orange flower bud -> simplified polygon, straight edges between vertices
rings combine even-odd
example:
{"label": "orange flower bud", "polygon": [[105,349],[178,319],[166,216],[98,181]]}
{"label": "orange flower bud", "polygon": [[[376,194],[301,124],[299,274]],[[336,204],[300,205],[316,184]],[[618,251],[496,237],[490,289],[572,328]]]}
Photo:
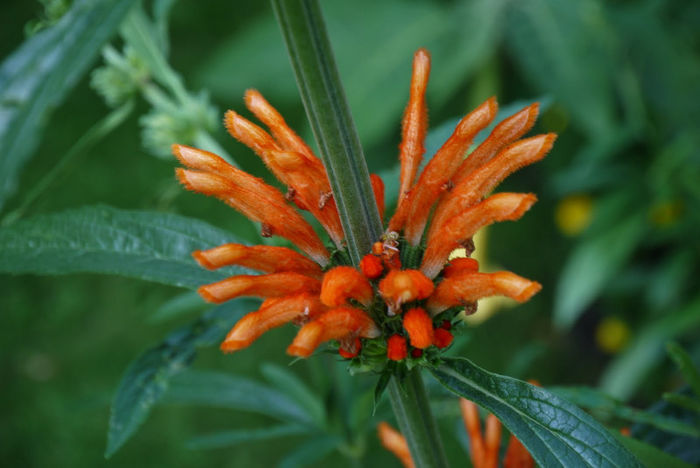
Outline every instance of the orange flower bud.
{"label": "orange flower bud", "polygon": [[405,303],[416,300],[421,300],[430,296],[433,292],[434,286],[431,280],[418,270],[391,270],[379,284],[379,291],[391,308],[396,309]]}
{"label": "orange flower bud", "polygon": [[221,349],[226,352],[233,352],[247,347],[267,331],[293,321],[306,320],[316,317],[326,309],[321,303],[316,294],[306,293],[299,294],[265,300],[257,311],[249,313],[239,320],[229,333],[221,345]]}
{"label": "orange flower bud", "polygon": [[338,351],[340,356],[347,359],[351,359],[357,356],[361,349],[361,342],[359,338],[356,337],[350,340],[343,340],[340,346]]}
{"label": "orange flower bud", "polygon": [[346,305],[349,298],[356,300],[366,307],[370,305],[374,294],[371,284],[359,271],[352,267],[346,266],[338,266],[325,273],[322,284],[320,297],[322,302],[328,306],[334,307],[339,306]]}
{"label": "orange flower bud", "polygon": [[333,339],[343,339],[349,336],[368,338],[375,338],[380,336],[381,332],[369,315],[362,310],[350,307],[338,307],[324,313],[314,320],[307,323],[300,329],[291,345],[287,349],[287,353],[294,356],[309,357],[321,343]]}
{"label": "orange flower bud", "polygon": [[466,272],[478,272],[479,264],[477,260],[472,258],[463,258],[456,258],[452,259],[448,265],[443,269],[442,273],[444,278],[449,278],[458,274]]}
{"label": "orange flower bud", "polygon": [[452,342],[454,338],[453,334],[449,331],[443,328],[438,328],[434,330],[434,344],[437,348],[442,349],[448,347]]}
{"label": "orange flower bud", "polygon": [[365,276],[370,279],[375,279],[379,277],[383,273],[384,269],[382,262],[379,257],[372,254],[368,254],[363,257],[360,263],[360,268]]}
{"label": "orange flower bud", "polygon": [[410,339],[410,343],[414,348],[424,349],[432,345],[434,340],[434,334],[432,320],[424,309],[418,307],[408,310],[403,317],[403,327],[408,333]]}
{"label": "orange flower bud", "polygon": [[513,273],[505,271],[492,273],[463,273],[453,276],[442,281],[428,300],[427,309],[434,315],[448,308],[466,304],[488,296],[499,295],[507,296],[519,302],[525,302],[541,289],[541,285]]}
{"label": "orange flower bud", "polygon": [[400,335],[396,334],[389,337],[387,341],[387,355],[388,359],[396,361],[401,361],[407,357],[407,348],[406,339]]}
{"label": "orange flower bud", "polygon": [[272,297],[279,297],[304,292],[317,293],[320,289],[320,281],[314,278],[291,272],[263,275],[242,275],[234,276],[218,282],[202,286],[198,289],[198,293],[208,302],[221,303],[242,296],[253,296],[265,298]]}
{"label": "orange flower bud", "polygon": [[405,467],[403,468],[414,468],[414,466],[408,445],[404,437],[397,431],[385,422],[380,422],[378,426],[378,436],[383,446],[397,457]]}
{"label": "orange flower bud", "polygon": [[194,251],[192,255],[199,264],[208,269],[215,269],[232,265],[238,265],[267,273],[290,272],[295,272],[320,279],[323,275],[320,266],[306,257],[288,248],[264,245],[248,246],[240,244],[229,243],[211,249]]}

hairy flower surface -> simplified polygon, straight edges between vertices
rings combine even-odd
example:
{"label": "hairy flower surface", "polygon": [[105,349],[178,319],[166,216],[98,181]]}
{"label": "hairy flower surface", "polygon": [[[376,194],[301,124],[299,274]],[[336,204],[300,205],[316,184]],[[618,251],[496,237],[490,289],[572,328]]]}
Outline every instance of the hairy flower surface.
{"label": "hairy flower surface", "polygon": [[[484,433],[482,433],[481,425],[477,405],[467,399],[459,398],[460,410],[469,439],[470,459],[474,468],[497,468],[501,466],[505,468],[534,468],[535,464],[532,456],[517,438],[511,434],[504,457],[499,465],[499,457],[501,442],[501,423],[496,416],[490,414],[486,417]],[[394,454],[406,468],[411,468],[415,466],[405,439],[400,433],[385,422],[381,422],[378,426],[378,436],[383,446]]]}
{"label": "hairy flower surface", "polygon": [[[173,145],[173,153],[186,168],[177,168],[177,177],[187,189],[219,198],[252,220],[260,223],[263,236],[281,236],[296,246],[302,253],[283,247],[226,244],[192,254],[205,269],[236,265],[259,271],[261,275],[238,275],[199,288],[199,292],[207,301],[222,302],[241,296],[255,296],[265,299],[259,309],[248,314],[235,325],[220,347],[227,353],[245,348],[268,330],[291,322],[302,328],[286,351],[293,356],[308,357],[324,342],[332,341],[343,358],[350,359],[357,369],[382,370],[392,361],[404,362],[408,367],[433,364],[443,349],[453,343],[452,324],[459,311],[475,312],[478,299],[499,294],[523,302],[539,291],[541,285],[509,272],[480,273],[478,262],[468,257],[448,261],[451,251],[465,247],[469,256],[473,250],[472,237],[480,228],[496,222],[519,219],[537,199],[533,194],[503,193],[487,196],[510,173],[543,158],[553,145],[554,133],[518,140],[533,127],[539,108],[535,103],[499,123],[483,142],[470,151],[475,136],[494,120],[499,107],[492,97],[460,121],[453,133],[419,173],[427,128],[426,88],[430,71],[430,55],[422,48],[415,53],[409,103],[404,113],[399,157],[401,165],[398,204],[383,233],[357,267],[350,264],[345,249],[344,236],[328,176],[322,162],[257,90],[249,90],[244,97],[247,108],[267,127],[268,131],[231,110],[226,113],[225,125],[232,136],[252,149],[287,190],[286,194],[231,165],[212,153],[182,145]],[[371,182],[380,217],[384,218],[384,182],[372,173]],[[298,210],[308,211],[324,229],[333,247],[328,247]]]}

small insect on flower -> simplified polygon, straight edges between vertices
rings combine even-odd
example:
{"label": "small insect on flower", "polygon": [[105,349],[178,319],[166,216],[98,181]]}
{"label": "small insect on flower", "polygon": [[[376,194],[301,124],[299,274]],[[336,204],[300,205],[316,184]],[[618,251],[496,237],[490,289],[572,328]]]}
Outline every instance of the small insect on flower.
{"label": "small insect on flower", "polygon": [[[454,339],[451,327],[455,314],[465,306],[475,311],[475,302],[486,296],[505,295],[523,303],[542,288],[539,284],[509,272],[480,273],[478,261],[468,257],[449,260],[451,251],[472,244],[471,238],[480,228],[499,221],[519,219],[536,201],[534,194],[500,193],[487,196],[505,177],[522,167],[542,159],[551,148],[556,135],[546,134],[518,140],[533,127],[539,108],[534,103],[502,121],[480,145],[469,151],[477,134],[491,123],[499,110],[495,98],[490,98],[460,121],[453,133],[420,172],[428,123],[425,96],[430,70],[430,55],[424,48],[415,52],[408,103],[403,118],[399,159],[401,165],[397,211],[386,221],[387,231],[374,243],[358,265],[351,265],[344,252],[344,235],[328,175],[320,159],[257,90],[246,91],[245,105],[268,129],[264,129],[233,111],[226,112],[225,125],[232,136],[252,149],[286,189],[285,195],[265,182],[234,167],[213,153],[182,145],[172,145],[173,153],[185,167],[176,169],[177,178],[188,189],[220,199],[260,225],[263,236],[281,236],[296,246],[301,253],[285,247],[227,244],[193,252],[194,259],[206,269],[236,265],[261,272],[257,275],[238,275],[200,287],[199,292],[207,301],[221,302],[242,296],[255,296],[265,299],[260,308],[243,317],[233,328],[220,347],[228,352],[244,349],[269,330],[291,322],[301,328],[286,352],[294,356],[309,357],[325,342],[334,341],[340,356],[363,368],[378,371],[402,365],[432,365]],[[380,215],[384,218],[384,182],[372,173],[371,184]],[[324,242],[298,210],[307,211],[321,224],[330,242]]]}

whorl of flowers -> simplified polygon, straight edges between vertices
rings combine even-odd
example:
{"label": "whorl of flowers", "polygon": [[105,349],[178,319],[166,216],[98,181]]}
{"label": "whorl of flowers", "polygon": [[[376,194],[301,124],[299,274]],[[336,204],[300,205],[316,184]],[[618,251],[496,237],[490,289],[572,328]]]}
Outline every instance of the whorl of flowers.
{"label": "whorl of flowers", "polygon": [[[227,353],[245,348],[268,330],[292,322],[301,328],[287,350],[293,356],[308,357],[323,343],[334,340],[342,357],[352,359],[357,368],[378,369],[390,361],[403,361],[408,367],[429,363],[452,342],[451,325],[460,310],[475,311],[478,299],[499,294],[524,302],[541,289],[539,284],[509,272],[479,273],[477,261],[468,257],[473,252],[472,236],[481,228],[495,222],[518,219],[537,201],[534,194],[504,193],[486,195],[509,174],[544,157],[553,145],[554,133],[519,139],[534,126],[539,104],[531,104],[496,126],[487,138],[466,156],[477,134],[491,123],[497,113],[497,101],[491,97],[460,121],[453,133],[419,173],[428,121],[425,94],[431,62],[426,49],[415,52],[409,100],[402,122],[400,189],[396,211],[387,223],[386,230],[356,268],[344,254],[344,235],[327,174],[321,161],[258,91],[248,90],[245,96],[246,107],[270,130],[265,130],[233,111],[226,112],[225,125],[232,136],[252,149],[287,190],[286,195],[259,179],[232,166],[214,154],[184,145],[173,145],[173,153],[186,168],[177,168],[177,177],[187,189],[217,197],[261,225],[263,236],[280,235],[293,243],[302,253],[283,247],[227,244],[192,254],[204,268],[215,269],[234,264],[262,272],[258,275],[238,275],[201,287],[198,292],[208,301],[219,303],[241,296],[255,296],[265,299],[259,309],[246,315],[234,326],[220,347]],[[309,211],[325,230],[334,246],[329,249],[298,210]],[[380,216],[384,217],[384,184],[377,175],[370,176]],[[448,260],[454,249],[466,247],[467,257]]]}

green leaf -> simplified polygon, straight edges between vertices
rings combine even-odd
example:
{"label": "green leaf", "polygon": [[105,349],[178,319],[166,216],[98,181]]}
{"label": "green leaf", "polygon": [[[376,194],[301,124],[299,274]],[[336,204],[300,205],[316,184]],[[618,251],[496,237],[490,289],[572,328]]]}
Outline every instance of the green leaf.
{"label": "green leaf", "polygon": [[525,446],[539,465],[547,467],[637,467],[641,465],[610,433],[590,416],[574,405],[539,387],[508,377],[487,372],[465,359],[448,359],[432,372],[436,379],[453,392],[476,403],[495,415]]}
{"label": "green leaf", "polygon": [[687,463],[660,450],[653,446],[629,437],[618,434],[613,434],[619,441],[623,445],[641,461],[646,467],[651,468],[661,467],[668,468],[692,468],[693,465]]}
{"label": "green leaf", "polygon": [[588,409],[602,412],[635,423],[642,423],[669,432],[696,437],[700,437],[700,429],[677,419],[625,406],[622,402],[595,389],[586,387],[556,387],[547,389],[559,396],[575,404]]}
{"label": "green leaf", "polygon": [[149,322],[156,323],[172,319],[179,316],[201,310],[208,305],[199,294],[193,291],[187,291],[177,295],[163,304],[148,318]]}
{"label": "green leaf", "polygon": [[151,409],[160,399],[171,383],[172,378],[190,365],[195,356],[197,348],[211,345],[220,341],[236,320],[253,307],[251,301],[233,301],[212,309],[196,321],[169,334],[163,342],[145,352],[130,365],[120,383],[112,405],[105,456],[110,457],[130,438],[147,417]]}
{"label": "green leaf", "polygon": [[643,213],[635,213],[620,219],[606,230],[579,243],[568,259],[561,274],[555,295],[554,314],[554,324],[561,329],[566,329],[572,326],[587,307],[599,296],[606,286],[626,263],[645,234],[646,218]]}
{"label": "green leaf", "polygon": [[192,438],[186,444],[187,448],[193,450],[212,449],[232,446],[238,444],[266,440],[310,433],[310,429],[302,426],[289,424],[290,425],[280,425],[268,427],[261,429],[249,429],[226,431],[203,435]]}
{"label": "green leaf", "polygon": [[678,406],[690,411],[700,414],[700,400],[685,395],[681,395],[673,393],[664,393],[662,397],[666,401],[676,406]]}
{"label": "green leaf", "polygon": [[700,397],[700,375],[691,358],[685,350],[676,343],[672,342],[666,344],[667,352],[673,360],[696,395],[696,396]]}
{"label": "green leaf", "polygon": [[278,390],[251,379],[210,371],[188,371],[177,376],[172,382],[163,399],[163,403],[171,403],[207,406],[253,412],[266,415],[284,421],[305,425],[313,425],[313,421],[305,409]]}
{"label": "green leaf", "polygon": [[345,236],[347,247],[354,264],[358,265],[361,258],[370,250],[372,243],[378,240],[383,230],[369,177],[368,171],[362,148],[340,79],[319,4],[317,0],[273,0],[272,4],[285,41],[303,103],[329,179]]}
{"label": "green leaf", "polygon": [[191,257],[192,250],[214,247],[223,243],[237,241],[233,235],[201,221],[171,214],[152,212],[122,210],[105,206],[97,206],[78,209],[55,214],[37,216],[0,229],[0,272],[13,273],[60,274],[86,272],[115,274],[177,286],[195,288],[202,284],[217,281],[243,269],[237,268],[209,271],[199,266]]}
{"label": "green leaf", "polygon": [[278,468],[298,468],[305,467],[321,459],[341,445],[342,439],[337,436],[329,435],[320,435],[301,445],[295,450],[284,457],[278,465]]}
{"label": "green leaf", "polygon": [[617,356],[608,366],[602,376],[600,382],[600,389],[615,398],[625,401],[632,396],[652,368],[657,365],[664,357],[664,346],[667,342],[695,329],[700,323],[700,295],[679,309],[674,309],[667,312],[663,318],[658,319],[646,326],[636,334],[634,340],[627,347],[624,352]]}
{"label": "green leaf", "polygon": [[323,428],[325,424],[326,416],[322,398],[311,390],[300,378],[289,370],[274,364],[267,363],[263,365],[261,370],[263,375],[272,385],[292,398],[306,410],[309,416],[319,428]]}
{"label": "green leaf", "polygon": [[103,44],[111,37],[135,0],[76,0],[71,8],[54,26],[42,31],[26,41],[0,65],[0,210],[8,197],[15,191],[20,171],[32,154],[41,140],[41,132],[51,113],[62,101],[91,65]]}

